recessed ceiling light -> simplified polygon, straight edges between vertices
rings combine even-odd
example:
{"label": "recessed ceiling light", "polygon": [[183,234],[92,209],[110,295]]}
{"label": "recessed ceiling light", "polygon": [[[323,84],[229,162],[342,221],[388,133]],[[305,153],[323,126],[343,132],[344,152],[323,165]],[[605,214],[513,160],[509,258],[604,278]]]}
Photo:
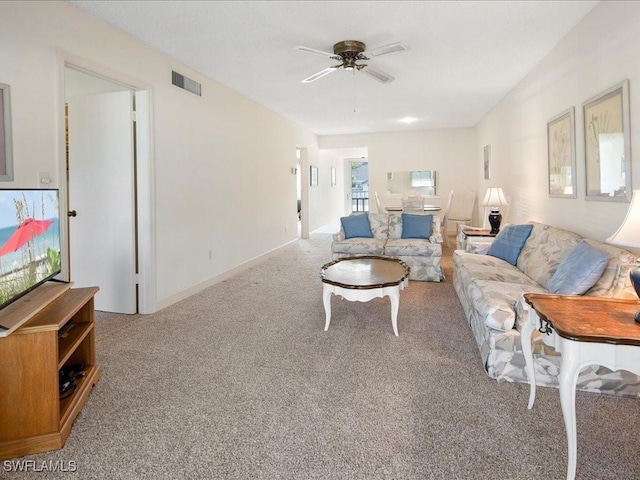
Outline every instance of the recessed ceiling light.
{"label": "recessed ceiling light", "polygon": [[408,125],[416,122],[420,119],[413,117],[408,116],[399,120],[399,122],[407,124]]}

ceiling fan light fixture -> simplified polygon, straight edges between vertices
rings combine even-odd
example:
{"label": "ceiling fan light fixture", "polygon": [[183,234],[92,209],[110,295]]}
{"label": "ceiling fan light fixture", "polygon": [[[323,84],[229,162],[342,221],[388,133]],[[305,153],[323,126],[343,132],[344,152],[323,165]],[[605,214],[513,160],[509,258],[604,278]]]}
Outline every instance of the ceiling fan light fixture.
{"label": "ceiling fan light fixture", "polygon": [[[354,40],[344,40],[333,45],[333,54],[312,48],[301,46],[293,47],[300,51],[328,57],[341,62],[341,64],[325,69],[303,80],[302,83],[310,83],[341,67],[352,72],[362,70],[377,81],[384,84],[392,82],[394,77],[380,70],[370,67],[366,64],[357,62],[367,61],[371,59],[365,55],[366,46],[365,43]],[[406,50],[405,44],[399,43],[387,45],[374,50],[372,54],[379,55]]]}

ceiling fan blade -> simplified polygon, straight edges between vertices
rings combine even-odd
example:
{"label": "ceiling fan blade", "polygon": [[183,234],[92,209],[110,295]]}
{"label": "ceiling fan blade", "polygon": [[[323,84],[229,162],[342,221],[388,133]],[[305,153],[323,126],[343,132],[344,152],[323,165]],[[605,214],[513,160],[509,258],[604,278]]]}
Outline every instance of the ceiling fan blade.
{"label": "ceiling fan blade", "polygon": [[331,58],[335,56],[335,54],[314,49],[309,47],[301,46],[297,46],[293,48],[295,49],[306,53],[316,54],[315,55]]}
{"label": "ceiling fan blade", "polygon": [[391,82],[396,78],[376,68],[371,67],[367,67],[362,71],[381,83],[386,84]]}
{"label": "ceiling fan blade", "polygon": [[401,42],[397,42],[383,46],[378,47],[368,51],[366,53],[372,56],[379,56],[402,51],[408,50],[407,46]]}
{"label": "ceiling fan blade", "polygon": [[327,68],[310,76],[303,80],[302,79],[302,83],[310,83],[330,73],[331,73],[340,67],[342,66],[340,65],[336,65]]}

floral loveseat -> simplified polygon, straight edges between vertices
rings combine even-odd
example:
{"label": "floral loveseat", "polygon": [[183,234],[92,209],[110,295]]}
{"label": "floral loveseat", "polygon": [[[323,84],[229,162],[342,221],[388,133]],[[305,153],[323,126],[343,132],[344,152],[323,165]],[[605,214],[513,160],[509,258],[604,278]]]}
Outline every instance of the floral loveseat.
{"label": "floral loveseat", "polygon": [[410,280],[430,281],[439,282],[444,279],[441,263],[442,249],[442,242],[440,217],[432,214],[431,233],[428,238],[402,238],[403,228],[402,215],[391,213],[370,213],[359,215],[367,215],[372,236],[371,238],[362,237],[346,238],[343,226],[338,233],[334,234],[331,249],[333,259],[356,256],[373,255],[388,256],[400,259],[410,266]]}
{"label": "floral loveseat", "polygon": [[[528,383],[521,343],[520,330],[527,318],[529,306],[523,301],[522,294],[528,292],[547,292],[552,278],[562,261],[583,238],[578,234],[536,222],[529,222],[532,229],[518,256],[515,266],[502,259],[488,255],[455,250],[453,260],[454,266],[453,283],[478,346],[484,367],[489,377],[507,381]],[[625,250],[592,240],[583,239],[591,246],[606,253],[604,271],[594,285],[586,291],[585,295],[638,299],[629,279],[629,264],[635,261],[635,255]],[[583,369],[578,379],[577,388],[588,391],[634,396],[640,396],[640,377],[625,371],[612,372],[604,367],[591,366]],[[558,376],[561,357],[554,349],[545,345],[539,332],[534,331],[533,341],[534,365],[537,385],[558,386]]]}

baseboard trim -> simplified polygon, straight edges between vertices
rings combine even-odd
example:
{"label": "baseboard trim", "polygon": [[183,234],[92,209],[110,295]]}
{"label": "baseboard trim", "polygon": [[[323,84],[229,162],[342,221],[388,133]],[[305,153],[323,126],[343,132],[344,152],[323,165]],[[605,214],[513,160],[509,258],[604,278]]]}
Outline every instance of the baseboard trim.
{"label": "baseboard trim", "polygon": [[276,255],[289,246],[298,242],[298,239],[294,239],[259,256],[253,258],[231,269],[221,273],[212,278],[156,302],[154,313],[185,299],[233,276]]}

